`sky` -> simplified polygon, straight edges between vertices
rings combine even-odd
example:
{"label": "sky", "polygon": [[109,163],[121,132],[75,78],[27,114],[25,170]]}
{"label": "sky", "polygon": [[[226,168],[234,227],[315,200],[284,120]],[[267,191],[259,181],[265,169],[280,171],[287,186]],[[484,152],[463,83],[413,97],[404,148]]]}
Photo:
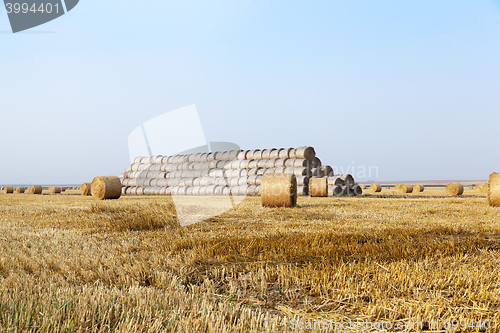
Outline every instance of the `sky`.
{"label": "sky", "polygon": [[495,153],[500,117],[500,1],[470,0],[437,1],[365,0],[324,1],[268,0],[142,1],[134,0],[94,2],[82,0],[72,11],[53,21],[24,32],[12,34],[7,14],[0,11],[0,184],[80,184],[100,175],[118,175],[129,165],[128,136],[137,126],[166,112],[190,105],[196,105],[207,141],[224,141],[236,143],[243,149],[313,146],[322,162],[353,174],[357,181],[487,179],[491,172],[500,171],[500,154]]}

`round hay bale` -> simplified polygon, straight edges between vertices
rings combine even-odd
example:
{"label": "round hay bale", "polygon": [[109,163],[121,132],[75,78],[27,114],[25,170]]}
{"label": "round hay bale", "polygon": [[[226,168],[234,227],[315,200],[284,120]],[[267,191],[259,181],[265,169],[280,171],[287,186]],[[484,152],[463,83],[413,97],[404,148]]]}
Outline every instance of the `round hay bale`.
{"label": "round hay bale", "polygon": [[294,150],[293,158],[298,159],[302,159],[311,160],[317,156],[313,147],[299,147]]}
{"label": "round hay bale", "polygon": [[224,151],[221,156],[219,160],[218,158],[218,160],[226,161],[229,161],[230,160],[229,155],[229,151]]}
{"label": "round hay bale", "polygon": [[311,160],[310,161],[310,166],[313,168],[320,168],[322,165],[321,160],[319,158],[315,157]]}
{"label": "round hay bale", "polygon": [[259,159],[261,160],[258,160],[257,165],[258,168],[266,168],[267,160],[263,159]]}
{"label": "round hay bale", "polygon": [[42,186],[38,185],[31,185],[28,189],[28,193],[31,194],[42,194],[43,190]]}
{"label": "round hay bale", "polygon": [[233,150],[229,151],[229,160],[233,160],[237,159],[238,156],[241,151],[242,150]]}
{"label": "round hay bale", "polygon": [[348,186],[353,186],[355,183],[353,176],[350,174],[342,174],[341,176],[340,174],[340,179],[342,179],[343,180],[345,185]]}
{"label": "round hay bale", "polygon": [[271,149],[264,149],[262,152],[262,159],[268,160],[270,159]]}
{"label": "round hay bale", "polygon": [[326,178],[310,178],[309,181],[309,195],[312,197],[327,197],[328,195],[328,183]]}
{"label": "round hay bale", "polygon": [[413,187],[413,193],[419,193],[424,191],[424,186],[420,184],[415,184]]}
{"label": "round hay bale", "polygon": [[308,186],[309,184],[309,177],[305,176],[296,176],[297,184],[299,186]]}
{"label": "round hay bale", "polygon": [[214,195],[216,186],[214,185],[210,185],[206,187],[205,195],[213,196]]}
{"label": "round hay bale", "polygon": [[[52,194],[60,194],[62,191],[61,187],[49,187],[49,192]],[[121,190],[121,180],[120,182],[120,192]]]}
{"label": "round hay bale", "polygon": [[311,177],[322,178],[322,173],[321,173],[319,168],[312,168],[311,171]]}
{"label": "round hay bale", "polygon": [[453,196],[462,195],[464,191],[463,185],[459,183],[451,183],[446,186],[446,193],[451,196]]}
{"label": "round hay bale", "polygon": [[475,187],[475,191],[479,193],[483,193],[484,191],[484,185],[482,184],[477,184]]}
{"label": "round hay bale", "polygon": [[251,169],[259,168],[258,167],[258,160],[250,160],[248,164],[248,168]]}
{"label": "round hay bale", "polygon": [[279,158],[279,151],[284,148],[278,149],[274,148],[270,150],[270,159],[273,159],[274,160]]}
{"label": "round hay bale", "polygon": [[237,183],[239,185],[237,186],[246,185],[248,184],[248,177],[246,177],[243,176],[236,179],[238,179]]}
{"label": "round hay bale", "polygon": [[249,169],[249,167],[250,161],[248,160],[242,160],[240,163],[240,168],[245,169]]}
{"label": "round hay bale", "polygon": [[306,189],[306,187],[304,186],[297,186],[297,196],[306,196],[308,195]]}
{"label": "round hay bale", "polygon": [[274,162],[274,166],[277,167],[284,167],[288,166],[286,164],[287,159],[275,159]]}
{"label": "round hay bale", "polygon": [[243,150],[238,153],[237,159],[241,160],[245,160],[247,159],[247,155],[249,152],[249,150]]}
{"label": "round hay bale", "polygon": [[261,193],[261,202],[263,207],[295,207],[297,200],[297,185],[295,176],[291,174],[267,174],[262,178]]}
{"label": "round hay bale", "polygon": [[116,199],[120,198],[121,194],[121,184],[118,177],[114,176],[99,176],[94,178],[92,182],[91,188],[91,192],[93,197],[99,200],[112,199]]}
{"label": "round hay bale", "polygon": [[500,173],[493,172],[489,177],[489,180],[487,184],[487,189],[488,201],[491,206],[496,207],[500,206]]}
{"label": "round hay bale", "polygon": [[264,175],[266,170],[265,168],[259,168],[257,171],[257,175]]}
{"label": "round hay bale", "polygon": [[343,187],[340,185],[334,185],[330,188],[332,188],[332,195],[337,196],[341,195],[344,191]]}
{"label": "round hay bale", "polygon": [[363,190],[360,185],[355,185],[352,189],[354,196],[362,196],[363,192]]}
{"label": "round hay bale", "polygon": [[15,192],[17,194],[21,194],[25,193],[26,189],[25,187],[16,187]]}
{"label": "round hay bale", "polygon": [[289,159],[290,157],[290,152],[293,151],[293,148],[284,148],[279,151],[279,158],[282,159]]}
{"label": "round hay bale", "polygon": [[328,177],[333,176],[333,169],[332,167],[328,165],[325,165],[320,167],[320,171],[323,175],[324,176]]}
{"label": "round hay bale", "polygon": [[328,177],[327,180],[328,180],[328,184],[333,186],[334,185],[344,185],[345,183],[343,179],[338,176],[334,176],[332,177]]}
{"label": "round hay bale", "polygon": [[3,190],[5,194],[10,194],[14,193],[14,187],[12,186],[4,186]]}
{"label": "round hay bale", "polygon": [[413,191],[413,186],[410,184],[399,184],[397,188],[397,191],[401,193],[401,194],[405,194],[410,193]]}
{"label": "round hay bale", "polygon": [[247,189],[246,195],[249,196],[256,196],[257,186],[255,185],[249,185]]}
{"label": "round hay bale", "polygon": [[224,186],[216,186],[214,190],[214,194],[215,196],[219,196],[223,195],[223,192]]}
{"label": "round hay bale", "polygon": [[382,188],[380,184],[378,184],[374,183],[370,185],[370,191],[373,193],[377,193],[382,191]]}
{"label": "round hay bale", "polygon": [[250,170],[246,169],[241,169],[241,171],[240,176],[243,177],[247,177],[248,175],[248,171]]}
{"label": "round hay bale", "polygon": [[304,159],[292,159],[285,162],[286,166],[295,167],[309,167],[309,161]]}
{"label": "round hay bale", "polygon": [[270,160],[266,160],[265,167],[266,168],[274,168],[275,166],[275,160],[273,159],[268,159]]}
{"label": "round hay bale", "polygon": [[221,151],[215,151],[217,152],[213,152],[214,156],[214,160],[218,160],[221,161],[223,156],[223,153],[225,152]]}
{"label": "round hay bale", "polygon": [[91,183],[83,183],[81,187],[81,194],[84,196],[91,196]]}

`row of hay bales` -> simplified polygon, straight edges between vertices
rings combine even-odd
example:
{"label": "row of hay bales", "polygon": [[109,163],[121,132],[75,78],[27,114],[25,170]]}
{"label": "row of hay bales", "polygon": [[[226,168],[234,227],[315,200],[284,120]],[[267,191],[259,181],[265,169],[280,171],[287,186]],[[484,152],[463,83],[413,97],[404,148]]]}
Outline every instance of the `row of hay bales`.
{"label": "row of hay bales", "polygon": [[[6,186],[2,187],[5,194],[12,194],[14,193],[19,194],[25,194],[23,193],[32,194],[42,194],[43,190],[43,187],[39,185],[33,185],[27,188],[25,187],[20,187]],[[55,186],[57,187],[49,187],[48,189],[51,194],[59,194],[66,191],[68,189],[65,187],[59,187]]]}
{"label": "row of hay bales", "polygon": [[253,195],[261,195],[261,184],[263,176],[267,174],[291,174],[296,176],[298,195],[309,195],[309,180],[316,178],[324,178],[327,182],[325,189],[327,195],[362,195],[362,188],[356,187],[353,177],[349,175],[334,176],[333,169],[327,165],[323,166],[313,147],[294,148],[242,150],[169,156],[156,155],[151,157],[136,157],[131,165],[119,176],[122,182],[122,194],[127,195],[226,195],[230,194]]}

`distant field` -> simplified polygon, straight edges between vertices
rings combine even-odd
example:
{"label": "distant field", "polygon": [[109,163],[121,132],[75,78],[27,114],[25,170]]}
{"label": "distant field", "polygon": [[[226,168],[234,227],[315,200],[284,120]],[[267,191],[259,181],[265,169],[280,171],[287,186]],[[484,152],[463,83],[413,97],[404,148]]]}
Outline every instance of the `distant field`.
{"label": "distant field", "polygon": [[[299,198],[297,209],[263,209],[258,198],[248,198],[235,209],[209,220],[183,228],[177,226],[175,207],[169,197],[123,197],[117,201],[99,202],[70,191],[63,195],[0,195],[0,331],[79,332],[270,332],[291,331],[300,324],[329,319],[332,326],[358,320],[373,322],[412,323],[414,327],[406,331],[418,331],[420,321],[424,330],[437,321],[442,326],[447,319],[467,320],[469,327],[458,331],[479,331],[469,326],[488,319],[493,331],[500,331],[500,210],[488,206],[486,198],[469,189],[460,197],[445,197],[444,188],[435,188],[418,195],[399,196],[392,190],[384,189],[380,196],[320,198]],[[351,331],[345,327],[339,331]]]}

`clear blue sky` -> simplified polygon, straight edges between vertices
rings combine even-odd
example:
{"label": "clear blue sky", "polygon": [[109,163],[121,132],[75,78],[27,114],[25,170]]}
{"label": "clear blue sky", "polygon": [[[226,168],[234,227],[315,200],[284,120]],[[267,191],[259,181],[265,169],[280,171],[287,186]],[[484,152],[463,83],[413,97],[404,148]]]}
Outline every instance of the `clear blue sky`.
{"label": "clear blue sky", "polygon": [[500,170],[500,155],[497,148],[500,111],[500,1],[470,0],[436,1],[355,1],[231,1],[94,1],[82,0],[75,9],[58,19],[24,33],[11,34],[6,12],[0,13],[0,183],[83,183],[98,175],[119,174],[129,163],[127,141],[129,133],[142,123],[165,112],[196,103],[208,141],[231,141],[245,149],[313,145],[323,163],[340,167],[377,166],[380,174],[358,180],[486,179],[491,172]]}

